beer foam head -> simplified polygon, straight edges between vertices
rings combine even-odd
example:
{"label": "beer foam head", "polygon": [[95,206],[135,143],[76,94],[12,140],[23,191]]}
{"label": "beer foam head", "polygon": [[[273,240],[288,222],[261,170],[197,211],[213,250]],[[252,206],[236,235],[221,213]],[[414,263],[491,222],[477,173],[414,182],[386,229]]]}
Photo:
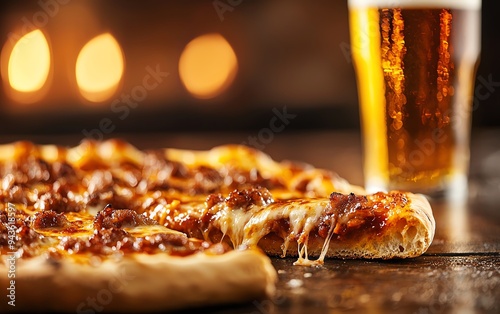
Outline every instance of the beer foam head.
{"label": "beer foam head", "polygon": [[350,8],[363,7],[393,8],[438,8],[461,9],[476,10],[481,9],[481,0],[348,0],[348,4]]}

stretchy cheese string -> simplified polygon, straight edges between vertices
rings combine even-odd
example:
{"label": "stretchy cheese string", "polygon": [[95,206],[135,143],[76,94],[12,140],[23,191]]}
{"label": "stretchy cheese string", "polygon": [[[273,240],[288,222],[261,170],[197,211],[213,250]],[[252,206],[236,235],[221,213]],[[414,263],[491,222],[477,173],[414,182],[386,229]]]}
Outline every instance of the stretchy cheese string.
{"label": "stretchy cheese string", "polygon": [[317,260],[310,260],[308,257],[308,253],[307,249],[309,236],[309,230],[302,245],[298,241],[298,254],[299,256],[297,260],[293,265],[309,266],[324,265],[324,260],[328,251],[331,239],[333,235],[333,231],[335,226],[336,220],[334,216],[332,216],[330,222],[331,224],[329,229],[328,234],[323,244],[320,255]]}

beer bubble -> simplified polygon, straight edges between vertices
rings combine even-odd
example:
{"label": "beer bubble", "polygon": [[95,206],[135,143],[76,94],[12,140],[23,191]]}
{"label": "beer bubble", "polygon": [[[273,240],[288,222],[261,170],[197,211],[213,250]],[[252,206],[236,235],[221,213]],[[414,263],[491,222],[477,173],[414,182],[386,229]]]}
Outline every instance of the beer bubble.
{"label": "beer bubble", "polygon": [[436,98],[437,96],[437,99],[440,103],[443,99],[443,94],[440,92],[438,92]]}
{"label": "beer bubble", "polygon": [[392,125],[395,131],[396,130],[400,130],[402,128],[403,124],[404,123],[400,120],[394,120],[392,124]]}

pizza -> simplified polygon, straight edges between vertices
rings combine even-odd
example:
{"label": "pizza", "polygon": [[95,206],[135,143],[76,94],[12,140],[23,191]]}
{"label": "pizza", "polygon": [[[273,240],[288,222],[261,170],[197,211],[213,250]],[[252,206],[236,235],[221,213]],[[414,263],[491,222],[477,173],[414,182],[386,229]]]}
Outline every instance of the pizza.
{"label": "pizza", "polygon": [[435,223],[429,203],[422,195],[399,191],[368,194],[360,187],[351,184],[333,172],[302,163],[290,161],[277,161],[263,152],[241,145],[225,145],[202,151],[169,148],[140,150],[123,140],[112,139],[105,141],[83,140],[78,146],[68,147],[20,142],[0,145],[0,284],[7,289],[7,301],[0,303],[1,310],[23,310],[70,311],[89,313],[105,311],[135,312],[168,310],[256,300],[273,296],[277,275],[268,256],[294,256],[296,265],[309,266],[322,265],[326,258],[358,258],[381,259],[417,257],[426,251],[434,237]]}

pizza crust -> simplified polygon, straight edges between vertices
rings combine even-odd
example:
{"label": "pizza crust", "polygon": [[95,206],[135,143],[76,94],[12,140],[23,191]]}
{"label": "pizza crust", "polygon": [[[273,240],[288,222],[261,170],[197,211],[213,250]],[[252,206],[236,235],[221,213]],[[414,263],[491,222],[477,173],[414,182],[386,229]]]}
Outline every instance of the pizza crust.
{"label": "pizza crust", "polygon": [[[149,255],[145,254],[137,254],[125,257],[119,262],[110,259],[104,261],[97,266],[79,263],[70,257],[53,261],[41,256],[30,259],[17,261],[15,284],[16,298],[15,307],[9,306],[6,301],[0,304],[0,311],[20,311],[37,310],[85,313],[106,312],[139,312],[172,310],[231,303],[246,302],[271,296],[274,292],[277,275],[268,257],[255,250],[236,250],[220,255],[209,255],[200,253],[185,257],[174,257],[162,254]],[[9,281],[5,265],[0,265],[0,286],[8,287]]]}

